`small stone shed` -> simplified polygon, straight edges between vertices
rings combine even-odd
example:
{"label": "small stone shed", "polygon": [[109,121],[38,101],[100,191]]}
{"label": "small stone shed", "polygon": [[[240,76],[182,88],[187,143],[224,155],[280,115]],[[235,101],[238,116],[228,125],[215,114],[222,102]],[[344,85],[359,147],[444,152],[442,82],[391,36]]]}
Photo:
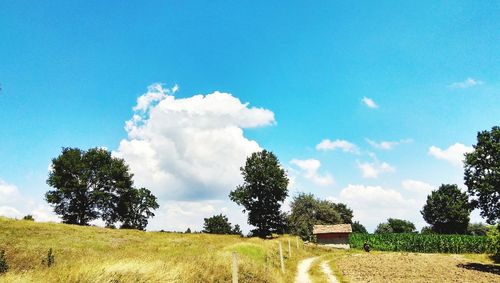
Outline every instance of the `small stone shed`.
{"label": "small stone shed", "polygon": [[339,224],[335,225],[314,225],[313,230],[313,234],[317,236],[317,244],[329,246],[337,248],[348,249],[350,248],[349,243],[349,236],[351,232],[352,234],[352,229],[351,224]]}

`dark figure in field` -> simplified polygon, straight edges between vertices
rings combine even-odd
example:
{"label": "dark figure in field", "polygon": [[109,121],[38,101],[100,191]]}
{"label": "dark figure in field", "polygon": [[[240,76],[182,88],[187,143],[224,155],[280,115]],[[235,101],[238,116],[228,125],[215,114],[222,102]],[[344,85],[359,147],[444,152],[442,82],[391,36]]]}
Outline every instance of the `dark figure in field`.
{"label": "dark figure in field", "polygon": [[370,244],[369,246],[368,242],[365,242],[363,246],[363,250],[364,248],[365,252],[369,252],[370,250]]}

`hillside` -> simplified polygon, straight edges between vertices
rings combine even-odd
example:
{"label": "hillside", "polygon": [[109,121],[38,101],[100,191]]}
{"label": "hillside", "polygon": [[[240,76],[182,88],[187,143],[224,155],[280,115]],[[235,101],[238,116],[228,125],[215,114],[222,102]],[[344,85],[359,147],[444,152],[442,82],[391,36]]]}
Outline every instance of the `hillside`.
{"label": "hillside", "polygon": [[[297,248],[295,238],[292,238],[292,257],[287,259],[288,237],[270,240],[263,240],[256,238],[242,238],[238,236],[197,234],[185,234],[154,232],[145,232],[133,230],[118,230],[51,223],[38,223],[30,221],[16,220],[0,217],[0,250],[4,249],[10,270],[0,277],[1,282],[227,282],[231,280],[231,260],[233,250],[239,254],[239,266],[240,282],[291,282],[295,273],[297,262],[313,253],[311,249]],[[286,275],[281,274],[278,253],[278,241],[282,241],[285,258]],[[55,256],[55,265],[48,267],[42,263],[51,247]]]}

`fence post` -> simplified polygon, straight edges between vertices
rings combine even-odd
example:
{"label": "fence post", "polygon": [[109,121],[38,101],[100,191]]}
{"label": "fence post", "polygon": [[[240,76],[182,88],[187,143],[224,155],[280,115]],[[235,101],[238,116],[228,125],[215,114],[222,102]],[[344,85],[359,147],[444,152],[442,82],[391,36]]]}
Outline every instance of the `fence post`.
{"label": "fence post", "polygon": [[233,252],[232,255],[232,283],[238,283],[238,257],[236,252]]}
{"label": "fence post", "polygon": [[291,254],[291,245],[290,238],[288,238],[288,251],[289,257],[290,259],[292,255]]}
{"label": "fence post", "polygon": [[281,241],[277,242],[279,243],[279,251],[280,257],[281,269],[282,273],[285,273],[284,265],[283,256],[282,246]]}

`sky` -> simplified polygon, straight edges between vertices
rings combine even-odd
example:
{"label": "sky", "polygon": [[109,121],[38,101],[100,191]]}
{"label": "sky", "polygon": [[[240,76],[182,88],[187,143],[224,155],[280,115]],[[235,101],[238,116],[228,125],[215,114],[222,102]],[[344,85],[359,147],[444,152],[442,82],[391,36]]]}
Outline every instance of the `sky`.
{"label": "sky", "polygon": [[[227,194],[243,181],[239,171],[249,153],[265,149],[274,151],[290,178],[289,196],[283,207],[287,211],[292,197],[301,192],[311,193],[320,198],[345,203],[354,210],[354,218],[372,231],[389,217],[413,221],[419,229],[426,225],[420,214],[427,195],[444,183],[458,184],[464,191],[462,161],[464,153],[471,151],[478,131],[488,130],[500,122],[500,1],[420,1],[403,4],[399,1],[287,1],[286,5],[267,1],[20,1],[0,1],[0,215],[19,218],[32,213],[37,221],[59,221],[44,199],[51,160],[60,154],[62,147],[105,147],[129,164],[136,185],[148,187],[157,197],[160,207],[148,226],[148,230],[202,230],[203,218],[222,213],[232,222],[250,230],[241,208],[230,201]],[[472,222],[483,221],[476,210],[472,215]]]}

